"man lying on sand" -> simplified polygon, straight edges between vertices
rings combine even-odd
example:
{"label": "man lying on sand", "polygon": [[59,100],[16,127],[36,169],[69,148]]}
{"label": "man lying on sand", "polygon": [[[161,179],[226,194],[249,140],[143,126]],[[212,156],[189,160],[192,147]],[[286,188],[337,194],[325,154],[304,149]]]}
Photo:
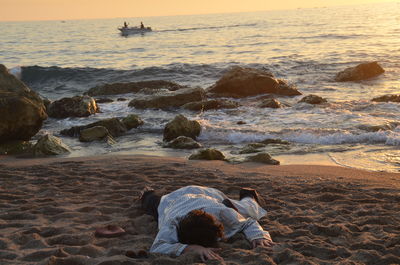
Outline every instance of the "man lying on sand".
{"label": "man lying on sand", "polygon": [[268,232],[263,230],[257,221],[267,213],[258,203],[258,195],[256,191],[251,189],[241,189],[239,201],[231,199],[217,189],[199,186],[187,186],[163,196],[158,196],[154,190],[145,191],[141,197],[141,204],[146,213],[152,215],[158,222],[158,227],[159,231],[151,248],[150,252],[170,254],[178,256],[183,253],[192,252],[199,254],[202,260],[212,259],[223,260],[216,252],[215,248],[219,240],[230,238],[238,232],[243,232],[246,237],[251,243],[252,247],[271,247],[273,243]]}

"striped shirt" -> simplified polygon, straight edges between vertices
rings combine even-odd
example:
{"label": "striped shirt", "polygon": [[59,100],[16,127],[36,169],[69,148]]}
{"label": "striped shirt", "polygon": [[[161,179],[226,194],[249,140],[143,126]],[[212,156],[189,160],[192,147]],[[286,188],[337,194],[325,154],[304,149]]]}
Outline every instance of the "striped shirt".
{"label": "striped shirt", "polygon": [[266,211],[259,206],[252,198],[246,197],[239,201],[230,199],[239,212],[222,204],[222,201],[228,198],[220,191],[212,188],[197,186],[186,186],[166,195],[162,196],[158,210],[159,217],[158,222],[159,231],[149,252],[168,254],[179,256],[188,245],[179,243],[177,233],[177,227],[180,219],[193,210],[200,209],[214,216],[223,224],[225,237],[228,238],[239,232],[243,232],[246,237],[249,241],[256,239],[263,238],[270,239],[269,233],[262,228],[257,221],[266,214]]}

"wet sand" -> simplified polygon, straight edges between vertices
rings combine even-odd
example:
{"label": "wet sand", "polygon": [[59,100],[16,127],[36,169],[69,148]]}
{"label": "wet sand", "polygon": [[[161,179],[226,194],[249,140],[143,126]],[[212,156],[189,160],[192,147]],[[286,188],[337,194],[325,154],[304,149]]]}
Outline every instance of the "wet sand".
{"label": "wet sand", "polygon": [[[183,255],[177,258],[149,253],[148,257],[132,258],[125,255],[127,251],[149,250],[157,231],[156,222],[140,210],[136,200],[143,187],[150,186],[166,193],[186,185],[203,185],[217,188],[237,200],[240,187],[256,188],[265,201],[264,208],[268,210],[268,216],[261,220],[261,225],[270,232],[276,244],[272,251],[261,248],[251,249],[249,244],[241,234],[222,244],[220,254],[228,264],[400,264],[400,174],[357,170],[334,166],[291,165],[283,166],[266,166],[253,163],[234,165],[219,161],[207,162],[174,158],[143,156],[101,156],[97,157],[37,159],[18,159],[0,158],[0,264],[7,264],[168,264],[201,264],[200,259],[193,255]],[[116,238],[99,238],[94,236],[95,228],[110,224],[121,226],[128,232],[124,235]],[[221,264],[216,261],[209,261],[205,264]]]}

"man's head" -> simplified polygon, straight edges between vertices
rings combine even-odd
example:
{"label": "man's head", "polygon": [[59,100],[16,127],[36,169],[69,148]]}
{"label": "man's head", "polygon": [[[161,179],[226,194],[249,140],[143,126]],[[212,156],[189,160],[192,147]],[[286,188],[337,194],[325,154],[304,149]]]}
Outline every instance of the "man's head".
{"label": "man's head", "polygon": [[204,247],[216,247],[219,238],[223,238],[223,226],[214,216],[207,213],[202,210],[193,210],[180,220],[177,231],[178,235],[179,242],[186,244],[191,244],[200,245]]}

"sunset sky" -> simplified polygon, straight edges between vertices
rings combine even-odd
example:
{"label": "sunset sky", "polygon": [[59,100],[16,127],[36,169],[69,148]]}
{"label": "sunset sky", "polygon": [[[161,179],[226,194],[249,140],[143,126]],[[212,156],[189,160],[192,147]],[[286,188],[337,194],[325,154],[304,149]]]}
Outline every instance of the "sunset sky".
{"label": "sunset sky", "polygon": [[304,0],[282,0],[278,1],[256,0],[181,0],[77,0],[0,0],[0,21],[31,20],[57,20],[103,18],[130,17],[161,16],[193,14],[221,13],[234,12],[260,11],[265,10],[303,8],[339,5],[358,4],[378,2],[399,2],[400,0]]}

